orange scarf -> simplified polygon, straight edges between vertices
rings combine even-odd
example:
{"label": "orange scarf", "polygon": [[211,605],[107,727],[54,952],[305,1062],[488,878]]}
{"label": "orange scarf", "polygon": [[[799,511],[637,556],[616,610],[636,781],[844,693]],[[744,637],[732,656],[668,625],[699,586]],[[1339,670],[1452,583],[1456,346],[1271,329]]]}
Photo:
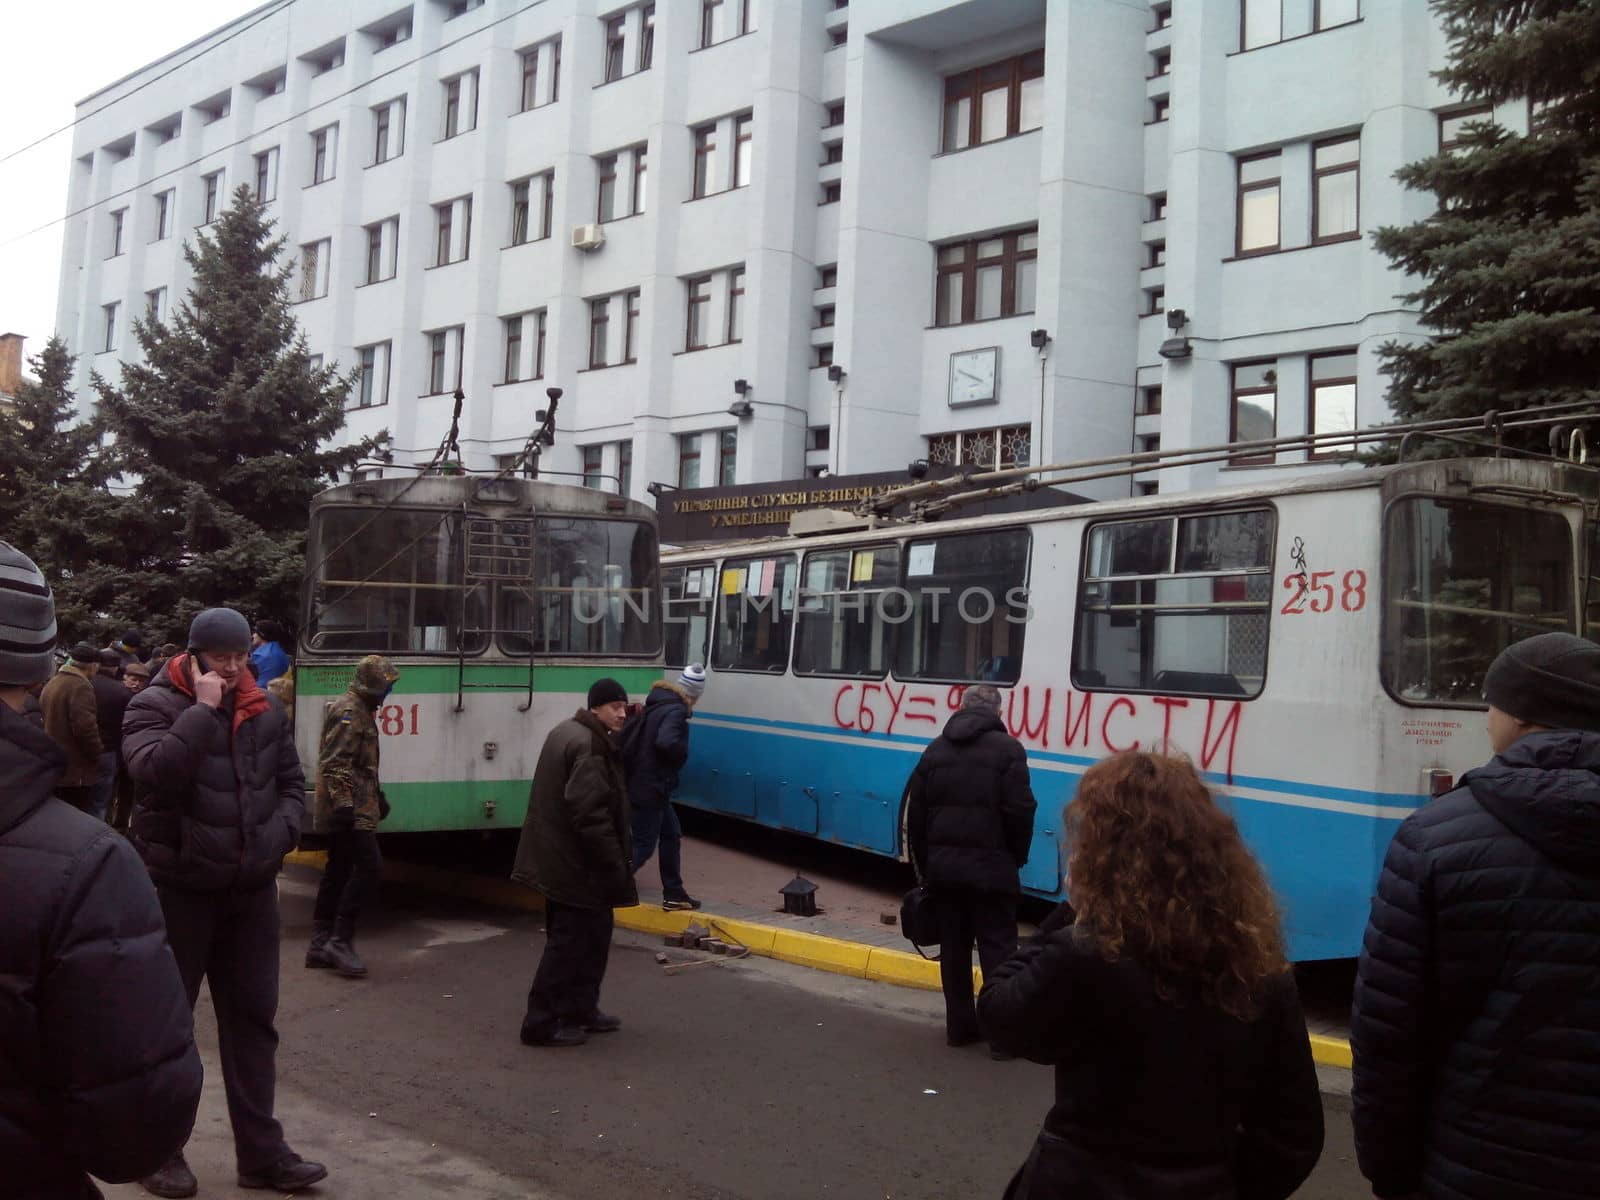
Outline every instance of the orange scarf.
{"label": "orange scarf", "polygon": [[[235,706],[231,728],[236,731],[244,722],[267,711],[270,707],[267,695],[256,683],[252,672],[245,667],[235,688]],[[193,699],[195,695],[188,671],[190,654],[176,654],[167,664],[163,671],[176,689]]]}

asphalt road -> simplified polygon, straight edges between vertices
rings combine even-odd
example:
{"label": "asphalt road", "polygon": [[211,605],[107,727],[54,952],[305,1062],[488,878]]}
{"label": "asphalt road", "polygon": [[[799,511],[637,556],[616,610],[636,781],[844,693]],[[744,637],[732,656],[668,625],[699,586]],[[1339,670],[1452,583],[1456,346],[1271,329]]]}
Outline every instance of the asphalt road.
{"label": "asphalt road", "polygon": [[[624,1019],[624,1029],[574,1049],[530,1049],[516,1039],[526,989],[542,946],[539,919],[389,887],[358,942],[373,972],[360,982],[301,967],[315,872],[295,868],[285,876],[279,1111],[292,1145],[331,1167],[325,1197],[518,1196],[563,1200],[628,1196],[703,1200],[999,1196],[1051,1101],[1051,1072],[1027,1062],[993,1063],[982,1047],[946,1048],[939,997],[755,958],[664,974],[647,939],[619,931],[601,1004]],[[204,1002],[198,1025],[208,1064],[208,1090],[190,1154],[207,1196],[235,1194],[216,1063],[214,1023]],[[1353,1166],[1346,1101],[1328,1095],[1328,1145],[1315,1177],[1297,1194],[1318,1200],[1369,1196]],[[107,1190],[111,1196],[140,1195],[132,1186]]]}

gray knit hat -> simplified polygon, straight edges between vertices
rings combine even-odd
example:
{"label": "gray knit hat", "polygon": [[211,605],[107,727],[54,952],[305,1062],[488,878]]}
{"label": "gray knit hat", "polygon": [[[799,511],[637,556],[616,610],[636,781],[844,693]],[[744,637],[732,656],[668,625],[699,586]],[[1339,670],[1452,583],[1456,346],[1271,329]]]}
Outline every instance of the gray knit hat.
{"label": "gray knit hat", "polygon": [[1485,677],[1484,695],[1489,704],[1512,717],[1528,723],[1558,729],[1600,731],[1600,645],[1569,633],[1549,633],[1528,638],[1507,648],[1493,661]]}
{"label": "gray knit hat", "polygon": [[0,541],[0,685],[30,685],[51,675],[54,668],[52,653],[57,634],[53,597],[50,587],[33,561],[6,542]]}
{"label": "gray knit hat", "polygon": [[194,618],[189,631],[187,644],[189,648],[198,650],[250,652],[252,633],[249,622],[240,612],[225,607],[203,609]]}

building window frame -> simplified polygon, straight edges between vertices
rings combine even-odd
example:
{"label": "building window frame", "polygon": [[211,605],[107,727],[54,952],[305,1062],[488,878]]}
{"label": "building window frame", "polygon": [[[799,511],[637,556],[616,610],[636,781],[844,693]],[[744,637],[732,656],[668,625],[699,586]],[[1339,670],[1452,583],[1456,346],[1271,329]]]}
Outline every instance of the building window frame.
{"label": "building window frame", "polygon": [[709,311],[711,296],[712,275],[708,274],[685,279],[686,298],[685,352],[709,348]]}
{"label": "building window frame", "polygon": [[699,432],[677,435],[678,465],[678,478],[677,485],[681,491],[700,487],[701,436]]}
{"label": "building window frame", "polygon": [[[1230,385],[1229,444],[1235,444],[1243,440],[1240,435],[1240,419],[1241,401],[1262,396],[1271,396],[1272,422],[1270,437],[1276,437],[1278,410],[1278,360],[1274,358],[1243,360],[1230,363]],[[1276,451],[1269,449],[1264,451],[1244,452],[1232,455],[1228,460],[1230,466],[1271,465],[1276,462]],[[1265,368],[1262,383],[1241,384],[1241,373],[1251,371],[1256,368]]]}
{"label": "building window frame", "polygon": [[734,146],[732,188],[747,187],[751,182],[753,170],[753,113],[744,113],[733,118]]}
{"label": "building window frame", "polygon": [[726,428],[718,431],[718,486],[733,486],[736,481],[738,445],[738,428]]}
{"label": "building window frame", "polygon": [[211,225],[219,215],[225,170],[218,170],[202,176],[204,190],[203,225]]}
{"label": "building window frame", "polygon": [[[561,38],[557,34],[518,51],[521,70],[517,112],[526,112],[555,103],[559,100],[561,49]],[[540,85],[540,60],[549,51],[548,96],[542,95]]]}
{"label": "building window frame", "polygon": [[[442,395],[460,387],[463,378],[464,360],[464,326],[459,325],[426,332],[429,339],[429,351],[427,389],[424,395]],[[450,356],[452,339],[454,343],[454,383],[450,383]]]}
{"label": "building window frame", "polygon": [[[1254,154],[1238,156],[1236,160],[1236,225],[1235,257],[1246,257],[1279,252],[1282,247],[1282,153],[1280,148]],[[1276,232],[1272,243],[1246,248],[1244,244],[1245,234],[1245,209],[1248,197],[1253,193],[1271,191],[1275,199]],[[1271,160],[1277,167],[1275,175],[1246,180],[1247,168],[1254,163],[1265,163]]]}
{"label": "building window frame", "polygon": [[589,299],[589,323],[588,370],[604,369],[607,365],[610,296]]}
{"label": "building window frame", "polygon": [[268,203],[277,200],[278,166],[278,147],[271,147],[253,155],[255,170],[255,198],[258,203]]}
{"label": "building window frame", "polygon": [[337,173],[337,137],[338,123],[333,123],[311,133],[313,168],[310,186],[315,186],[333,180]]}
{"label": "building window frame", "polygon": [[745,269],[742,265],[731,268],[728,272],[727,295],[725,326],[725,344],[742,343],[743,301],[745,294]]}
{"label": "building window frame", "polygon": [[[1467,123],[1482,121],[1493,121],[1493,104],[1484,103],[1462,107],[1455,107],[1437,113],[1438,127],[1438,154],[1452,154],[1463,148],[1460,135]],[[1447,137],[1447,129],[1454,122],[1453,136]]]}
{"label": "building window frame", "polygon": [[615,82],[625,76],[626,23],[627,17],[625,12],[603,19],[603,83]]}
{"label": "building window frame", "polygon": [[[1349,388],[1351,419],[1347,428],[1357,428],[1359,411],[1359,347],[1351,346],[1312,353],[1307,360],[1307,431],[1313,434],[1321,432],[1318,428],[1317,411],[1319,394],[1337,388]],[[1356,453],[1357,447],[1354,442],[1330,442],[1325,444],[1314,444],[1308,453],[1308,460],[1315,461],[1347,459]],[[1319,364],[1346,358],[1350,359],[1350,374],[1318,378]]]}
{"label": "building window frame", "polygon": [[388,397],[388,381],[390,354],[388,340],[356,348],[359,378],[353,391],[355,404],[346,403],[347,408],[362,409],[386,405]]}
{"label": "building window frame", "polygon": [[625,365],[637,362],[637,338],[641,299],[641,289],[629,289],[624,294],[624,352],[622,361]]}
{"label": "building window frame", "polygon": [[694,149],[692,200],[715,194],[718,190],[716,177],[717,165],[717,123],[711,122],[695,127],[691,130]]}
{"label": "building window frame", "polygon": [[596,219],[600,223],[607,223],[627,214],[619,213],[616,202],[618,153],[611,154],[596,157],[597,181]]}
{"label": "building window frame", "polygon": [[398,261],[398,216],[392,216],[363,227],[367,238],[364,287],[396,278]]}
{"label": "building window frame", "polygon": [[[1024,264],[1037,262],[1037,226],[1028,226],[934,246],[936,271],[934,324],[938,327],[948,327],[1033,313],[1037,301],[1036,276],[1034,302],[1026,308],[1018,307],[1018,279],[1026,270]],[[999,312],[991,317],[976,316],[979,273],[999,267],[1000,274]],[[956,319],[949,319],[952,288],[959,288],[959,313]],[[1000,253],[979,257],[979,247],[997,240],[1001,243]],[[1021,245],[1024,238],[1032,238],[1031,245]]]}
{"label": "building window frame", "polygon": [[406,97],[400,96],[372,108],[374,120],[373,157],[371,165],[375,166],[399,158],[404,154],[405,136]]}
{"label": "building window frame", "polygon": [[[948,76],[944,79],[940,153],[953,153],[1013,137],[1042,128],[1043,112],[1044,51],[1040,48]],[[1003,130],[985,138],[984,110],[987,106],[1004,104]],[[1024,124],[1031,119],[1027,107],[1032,108],[1037,123]],[[1032,106],[1025,104],[1025,92],[1033,98]]]}
{"label": "building window frame", "polygon": [[[1361,237],[1360,226],[1360,137],[1358,132],[1313,142],[1311,147],[1312,165],[1311,191],[1312,195],[1312,245],[1319,245],[1342,241],[1357,240]],[[1324,211],[1323,185],[1325,181],[1347,173],[1355,176],[1353,226],[1349,229],[1326,234],[1320,232]],[[1353,144],[1355,151],[1354,159],[1346,161],[1336,161],[1326,166],[1318,165],[1318,153]]]}
{"label": "building window frame", "polygon": [[104,327],[101,353],[114,353],[117,349],[118,319],[120,303],[112,302],[101,306],[103,317]]}

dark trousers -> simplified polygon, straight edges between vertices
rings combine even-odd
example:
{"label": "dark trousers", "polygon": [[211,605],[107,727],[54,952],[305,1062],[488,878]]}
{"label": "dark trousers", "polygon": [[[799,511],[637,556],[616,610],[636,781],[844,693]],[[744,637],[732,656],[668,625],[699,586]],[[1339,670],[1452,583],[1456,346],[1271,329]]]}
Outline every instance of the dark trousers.
{"label": "dark trousers", "polygon": [[383,862],[375,831],[350,829],[334,833],[329,838],[327,864],[317,893],[313,920],[320,925],[331,926],[335,938],[348,942],[353,939],[355,927],[364,906],[377,889]]}
{"label": "dark trousers", "polygon": [[559,1024],[576,1024],[595,1013],[610,950],[614,919],[612,908],[578,908],[546,898],[546,944],[528,995],[526,1013],[521,1031],[531,1037],[547,1036]]}
{"label": "dark trousers", "polygon": [[95,815],[94,807],[96,787],[92,785],[67,787],[58,785],[54,790],[55,796],[83,812],[89,815]]}
{"label": "dark trousers", "polygon": [[940,924],[940,974],[946,1009],[947,1038],[959,1041],[976,1040],[980,1035],[975,1006],[971,969],[972,949],[976,941],[981,968],[986,977],[1017,950],[1015,895],[953,888],[935,890]]}
{"label": "dark trousers", "polygon": [[94,814],[109,823],[111,819],[111,804],[117,781],[118,769],[117,753],[113,750],[103,751],[99,759],[99,776],[94,787]]}
{"label": "dark trousers", "polygon": [[635,875],[659,847],[659,871],[664,895],[666,899],[682,898],[687,895],[681,875],[681,825],[670,800],[660,808],[639,806],[632,809],[633,865]]}
{"label": "dark trousers", "polygon": [[276,885],[269,883],[252,889],[194,892],[170,888],[158,888],[169,940],[192,1006],[197,999],[202,979],[207,979],[217,1018],[221,1064],[238,1168],[241,1173],[265,1171],[288,1153],[280,1124],[274,1117],[276,1030],[274,1024],[279,988],[279,916]]}

